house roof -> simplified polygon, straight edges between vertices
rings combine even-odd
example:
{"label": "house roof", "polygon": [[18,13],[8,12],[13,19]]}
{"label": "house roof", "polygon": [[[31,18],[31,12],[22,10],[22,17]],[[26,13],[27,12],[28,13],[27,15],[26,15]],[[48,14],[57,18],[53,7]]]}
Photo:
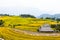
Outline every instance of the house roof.
{"label": "house roof", "polygon": [[40,31],[54,31],[49,24],[45,24],[42,26],[41,27],[39,30]]}

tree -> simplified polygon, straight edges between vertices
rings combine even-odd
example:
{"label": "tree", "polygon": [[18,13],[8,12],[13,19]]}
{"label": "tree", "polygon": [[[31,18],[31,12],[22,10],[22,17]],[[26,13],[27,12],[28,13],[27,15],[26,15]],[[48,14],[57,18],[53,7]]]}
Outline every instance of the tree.
{"label": "tree", "polygon": [[53,20],[55,20],[55,18],[50,18]]}
{"label": "tree", "polygon": [[0,16],[9,16],[9,14],[0,14]]}
{"label": "tree", "polygon": [[60,21],[59,17],[58,19],[57,17],[56,21]]}
{"label": "tree", "polygon": [[1,27],[4,23],[4,21],[2,20],[0,20],[0,25]]}
{"label": "tree", "polygon": [[59,30],[60,32],[60,24],[57,24],[56,29],[57,30]]}
{"label": "tree", "polygon": [[51,27],[51,28],[55,28],[56,26],[56,24],[52,24]]}
{"label": "tree", "polygon": [[35,16],[27,14],[21,14],[20,16],[26,18],[28,17],[33,18],[37,18]]}
{"label": "tree", "polygon": [[46,17],[45,19],[52,19],[50,17]]}
{"label": "tree", "polygon": [[44,19],[42,16],[40,19]]}

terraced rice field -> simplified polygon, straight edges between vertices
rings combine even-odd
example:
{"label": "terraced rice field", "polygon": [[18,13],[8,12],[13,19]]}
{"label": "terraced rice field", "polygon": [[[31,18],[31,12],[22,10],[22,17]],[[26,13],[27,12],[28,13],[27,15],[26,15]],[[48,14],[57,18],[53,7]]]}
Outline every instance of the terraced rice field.
{"label": "terraced rice field", "polygon": [[[22,33],[20,29],[20,31],[15,31],[14,29],[2,27],[0,29],[0,37],[6,40],[60,40],[60,35],[58,36],[54,35],[56,36],[43,36],[40,34],[39,36],[35,35],[29,35],[32,33],[28,34],[27,34],[23,32]],[[44,35],[45,35],[45,34],[44,33]],[[40,35],[41,35],[41,36],[40,37]]]}
{"label": "terraced rice field", "polygon": [[[0,17],[0,20],[3,20],[4,22],[4,26],[0,27],[0,38],[2,38],[6,40],[60,40],[60,33],[53,33],[55,34],[51,33],[53,34],[48,33],[50,34],[42,33],[38,33],[37,30],[40,26],[44,24],[44,23],[55,24],[58,22],[51,20],[46,19],[48,20],[44,19],[46,20],[41,19],[31,18],[22,18],[18,16],[10,16],[12,17],[8,16],[2,16],[4,17]],[[60,23],[59,22],[59,24],[60,24]]]}

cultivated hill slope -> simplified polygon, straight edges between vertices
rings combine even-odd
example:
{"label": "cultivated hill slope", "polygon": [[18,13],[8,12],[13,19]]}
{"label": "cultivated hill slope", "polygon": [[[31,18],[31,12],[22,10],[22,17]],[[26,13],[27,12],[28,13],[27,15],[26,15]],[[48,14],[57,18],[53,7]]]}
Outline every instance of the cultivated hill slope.
{"label": "cultivated hill slope", "polygon": [[[9,28],[3,28],[5,27],[2,28],[1,26],[0,31],[0,37],[6,40],[32,40],[37,39],[33,36],[32,36],[25,34],[21,32],[21,33],[16,32]],[[34,38],[33,39],[33,37],[34,37]]]}
{"label": "cultivated hill slope", "polygon": [[0,38],[2,38],[6,40],[60,40],[60,36],[35,36],[27,34],[25,34],[22,32],[17,32],[10,28],[1,27],[0,30]]}
{"label": "cultivated hill slope", "polygon": [[13,28],[13,27],[19,29],[32,31],[37,32],[37,29],[42,25],[45,23],[52,24],[56,24],[56,21],[48,19],[44,19],[32,18],[24,18],[17,16],[2,16],[1,18],[0,16],[0,20],[3,20],[4,22],[4,27],[8,27]]}

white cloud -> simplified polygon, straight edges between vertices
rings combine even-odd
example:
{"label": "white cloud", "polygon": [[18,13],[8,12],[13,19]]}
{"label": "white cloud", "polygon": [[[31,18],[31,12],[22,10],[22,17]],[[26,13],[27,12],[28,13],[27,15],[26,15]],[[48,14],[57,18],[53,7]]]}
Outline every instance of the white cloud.
{"label": "white cloud", "polygon": [[[50,13],[55,14],[56,13],[60,13],[60,0],[0,0],[0,8],[12,8],[10,9],[15,8],[16,8],[15,11],[16,9],[21,10],[17,8],[24,8],[22,9],[26,8],[34,8],[32,9],[36,8],[40,11],[42,12],[40,13]],[[39,14],[37,11],[36,15],[38,13]],[[33,14],[35,15],[36,14],[32,13]],[[30,10],[31,9],[29,9],[29,10]],[[23,9],[23,11],[24,11],[24,10]],[[27,12],[27,11],[26,10],[26,12]],[[22,13],[23,13],[23,12],[22,11]]]}

